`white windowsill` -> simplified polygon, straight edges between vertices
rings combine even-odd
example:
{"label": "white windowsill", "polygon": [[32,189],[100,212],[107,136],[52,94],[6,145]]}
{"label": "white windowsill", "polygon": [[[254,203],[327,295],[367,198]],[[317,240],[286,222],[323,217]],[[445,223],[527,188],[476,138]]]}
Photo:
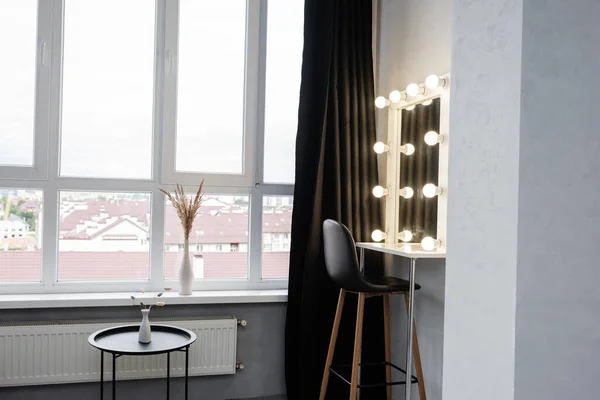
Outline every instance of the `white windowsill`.
{"label": "white windowsill", "polygon": [[132,292],[110,293],[87,293],[0,295],[0,309],[56,308],[85,307],[129,306],[136,305],[141,301],[148,304],[158,301],[163,301],[168,305],[199,304],[229,304],[252,303],[278,303],[287,302],[287,289],[281,290],[243,290],[221,291],[195,291],[191,296],[180,296],[175,292],[165,292],[161,298],[156,297],[157,292],[135,293],[136,299],[131,299]]}

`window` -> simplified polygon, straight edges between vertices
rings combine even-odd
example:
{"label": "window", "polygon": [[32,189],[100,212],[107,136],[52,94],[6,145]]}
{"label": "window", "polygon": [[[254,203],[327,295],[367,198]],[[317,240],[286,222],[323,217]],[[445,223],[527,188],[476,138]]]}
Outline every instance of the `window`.
{"label": "window", "polygon": [[[42,221],[40,219],[43,213],[43,195],[41,190],[20,190],[0,188],[0,282],[10,283],[19,282],[41,282],[41,255],[42,251],[41,240]],[[13,234],[17,231],[24,231],[24,234]]]}
{"label": "window", "polygon": [[[210,195],[205,197],[204,203],[195,221],[189,239],[191,256],[195,262],[200,263],[196,258],[200,258],[202,262],[201,275],[195,274],[195,279],[248,279],[248,237],[245,233],[248,229],[249,196]],[[165,245],[183,248],[184,238],[182,226],[176,212],[167,200],[165,214]],[[177,279],[177,272],[182,260],[182,254],[178,252],[166,252],[164,261],[165,269],[165,279],[170,280]],[[232,248],[240,243],[239,251],[233,252]]]}
{"label": "window", "polygon": [[[151,179],[153,82],[154,60],[154,3],[146,0],[115,0],[93,1],[66,0],[64,22],[64,51],[62,100],[61,175],[83,177]],[[110,29],[105,28],[110,20]],[[106,162],[109,155],[111,162]]]}
{"label": "window", "polygon": [[265,196],[263,199],[263,226],[262,230],[263,240],[263,248],[262,277],[266,279],[284,278],[288,277],[290,243],[291,221],[293,206],[293,196]]}
{"label": "window", "polygon": [[126,280],[149,279],[149,247],[147,243],[150,233],[151,212],[150,207],[150,194],[144,193],[73,192],[61,190],[59,207],[60,213],[59,231],[58,280],[97,281]]}
{"label": "window", "polygon": [[33,166],[35,94],[36,62],[36,32],[37,0],[24,0],[18,1],[4,2],[1,7],[0,18],[0,47],[6,58],[0,64],[0,128],[0,147],[0,165],[10,165]]}
{"label": "window", "polygon": [[0,67],[0,144],[0,171],[0,293],[87,292],[178,289],[177,275],[184,245],[180,221],[160,189],[172,191],[180,183],[191,195],[204,178],[205,200],[190,236],[190,256],[195,277],[194,290],[286,288],[293,191],[293,163],[302,52],[303,2],[274,0],[226,0],[214,2],[191,0],[117,0],[95,1],[57,0],[0,2],[0,45],[10,57]]}
{"label": "window", "polygon": [[[236,0],[208,1],[180,0],[180,8],[178,62],[177,108],[176,171],[183,171],[242,174],[243,170],[244,118],[244,99],[246,23],[246,5],[244,1]],[[209,54],[211,62],[206,61]]]}
{"label": "window", "polygon": [[266,87],[264,157],[264,178],[265,182],[288,183],[294,183],[295,140],[297,128],[303,42],[303,26],[304,0],[287,0],[285,1],[270,1],[268,5]]}

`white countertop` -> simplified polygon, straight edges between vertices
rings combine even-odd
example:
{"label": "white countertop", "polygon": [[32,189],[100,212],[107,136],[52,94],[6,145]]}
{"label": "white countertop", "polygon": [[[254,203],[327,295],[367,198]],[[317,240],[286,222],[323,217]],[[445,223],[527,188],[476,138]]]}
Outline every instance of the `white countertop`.
{"label": "white countertop", "polygon": [[385,243],[363,242],[359,242],[355,245],[360,248],[409,258],[416,259],[442,259],[446,257],[446,253],[445,248],[441,248],[431,251],[427,251],[422,248],[420,244],[416,243],[410,244],[391,244]]}

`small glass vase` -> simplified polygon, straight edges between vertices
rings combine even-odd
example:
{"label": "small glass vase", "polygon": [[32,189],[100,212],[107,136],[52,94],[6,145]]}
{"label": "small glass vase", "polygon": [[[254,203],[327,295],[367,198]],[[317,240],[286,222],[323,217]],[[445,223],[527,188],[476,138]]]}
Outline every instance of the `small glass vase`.
{"label": "small glass vase", "polygon": [[142,321],[140,327],[138,340],[140,343],[147,344],[151,342],[151,329],[149,319],[149,315],[150,309],[142,309]]}

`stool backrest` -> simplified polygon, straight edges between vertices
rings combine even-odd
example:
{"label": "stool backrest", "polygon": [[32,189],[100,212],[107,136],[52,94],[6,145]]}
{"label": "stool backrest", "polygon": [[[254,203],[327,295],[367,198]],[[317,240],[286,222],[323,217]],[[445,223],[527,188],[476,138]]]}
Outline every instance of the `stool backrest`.
{"label": "stool backrest", "polygon": [[346,290],[358,292],[364,290],[365,282],[361,274],[359,264],[357,259],[355,243],[353,238],[347,227],[336,221],[329,219],[323,222],[324,244],[324,251],[326,268],[331,278],[337,285]]}

